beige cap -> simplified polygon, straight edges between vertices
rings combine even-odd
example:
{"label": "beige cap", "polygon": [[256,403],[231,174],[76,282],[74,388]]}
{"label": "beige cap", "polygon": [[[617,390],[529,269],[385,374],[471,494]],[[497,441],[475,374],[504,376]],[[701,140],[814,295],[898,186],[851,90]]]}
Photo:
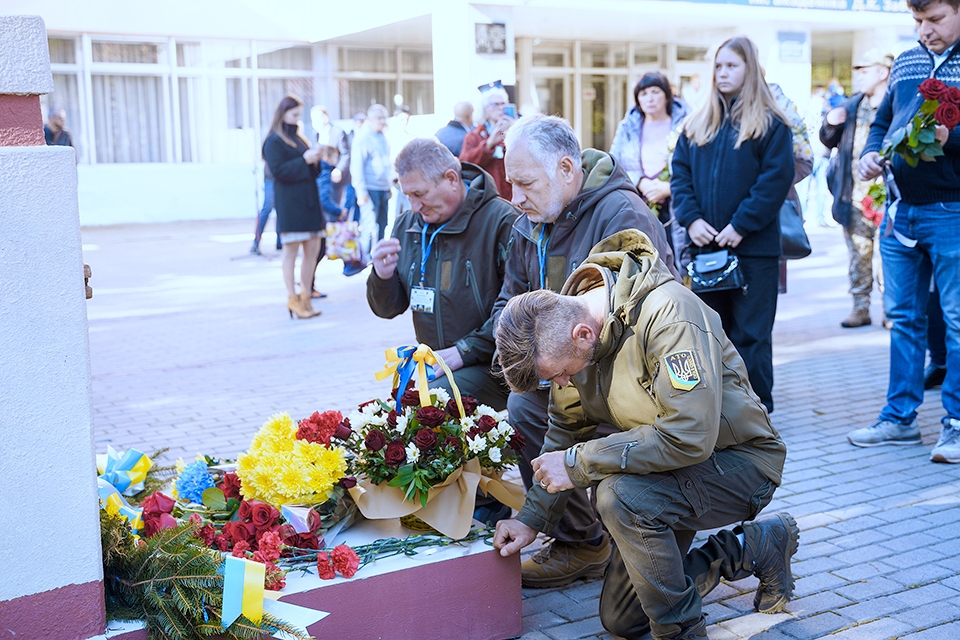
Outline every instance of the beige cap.
{"label": "beige cap", "polygon": [[874,48],[863,53],[857,62],[853,65],[853,69],[864,68],[877,65],[885,67],[889,69],[893,67],[894,57],[892,54],[884,52],[879,49]]}

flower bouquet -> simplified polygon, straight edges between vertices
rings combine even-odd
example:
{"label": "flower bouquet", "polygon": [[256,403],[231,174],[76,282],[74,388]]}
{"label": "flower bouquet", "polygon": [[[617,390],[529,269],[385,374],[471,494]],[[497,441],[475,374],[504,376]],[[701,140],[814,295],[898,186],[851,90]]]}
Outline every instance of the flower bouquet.
{"label": "flower bouquet", "polygon": [[924,99],[917,112],[907,125],[894,131],[881,150],[881,156],[886,159],[891,159],[894,153],[899,154],[910,167],[917,167],[920,161],[933,162],[939,156],[943,156],[943,147],[934,135],[937,124],[953,130],[960,122],[960,89],[948,86],[939,80],[931,78],[921,83],[918,88],[920,95]]}
{"label": "flower bouquet", "polygon": [[872,222],[878,228],[884,216],[884,209],[886,201],[886,188],[882,182],[875,182],[870,185],[866,195],[861,199],[862,213],[863,217]]}
{"label": "flower bouquet", "polygon": [[[415,360],[412,348],[400,349],[407,354],[397,364],[396,386],[392,395],[393,406],[379,399],[368,401],[347,417],[351,433],[346,444],[352,456],[351,468],[359,477],[358,485],[349,490],[363,516],[371,519],[402,517],[413,514],[438,531],[452,538],[462,538],[470,530],[477,488],[518,510],[523,504],[522,488],[501,480],[502,472],[516,461],[518,451],[524,446],[523,437],[492,408],[479,404],[471,397],[460,397],[457,389],[452,400],[442,388],[427,389],[426,378],[433,364],[445,365],[422,344],[418,350],[421,360]],[[420,385],[416,390],[405,388],[417,368]]]}

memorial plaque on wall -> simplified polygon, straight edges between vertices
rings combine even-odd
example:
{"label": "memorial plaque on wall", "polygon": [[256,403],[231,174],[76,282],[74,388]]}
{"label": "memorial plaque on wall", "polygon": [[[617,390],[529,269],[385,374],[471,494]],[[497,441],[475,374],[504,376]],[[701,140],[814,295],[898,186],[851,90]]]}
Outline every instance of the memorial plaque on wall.
{"label": "memorial plaque on wall", "polygon": [[476,54],[505,54],[507,51],[506,34],[506,25],[503,23],[476,23],[475,28]]}

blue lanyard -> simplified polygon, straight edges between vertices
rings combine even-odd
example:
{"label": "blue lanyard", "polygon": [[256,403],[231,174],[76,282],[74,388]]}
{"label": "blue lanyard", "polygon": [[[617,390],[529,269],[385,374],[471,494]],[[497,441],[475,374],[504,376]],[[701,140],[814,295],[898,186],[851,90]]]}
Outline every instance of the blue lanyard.
{"label": "blue lanyard", "polygon": [[449,222],[449,221],[436,229],[432,234],[428,244],[427,237],[428,224],[424,223],[422,230],[422,251],[420,275],[420,286],[424,286],[426,265],[432,249],[432,245],[436,236]]}
{"label": "blue lanyard", "polygon": [[539,275],[540,279],[540,289],[546,289],[546,272],[547,250],[549,242],[549,237],[545,237],[546,224],[542,224],[540,236],[537,246],[537,251],[540,271]]}

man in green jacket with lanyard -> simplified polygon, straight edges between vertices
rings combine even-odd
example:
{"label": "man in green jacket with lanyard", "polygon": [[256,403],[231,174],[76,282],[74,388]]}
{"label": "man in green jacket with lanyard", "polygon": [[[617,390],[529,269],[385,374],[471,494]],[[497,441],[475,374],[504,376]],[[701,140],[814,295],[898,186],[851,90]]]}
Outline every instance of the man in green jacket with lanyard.
{"label": "man in green jacket with lanyard", "polygon": [[[411,308],[416,339],[436,351],[453,372],[459,391],[499,411],[506,407],[507,392],[501,380],[490,372],[494,349],[491,312],[502,285],[510,233],[519,211],[499,196],[492,176],[476,166],[458,161],[447,148],[434,139],[414,139],[401,150],[395,162],[402,192],[409,197],[412,210],[398,216],[391,237],[379,241],[372,251],[373,269],[367,280],[367,300],[376,316],[392,319]],[[448,382],[440,378],[435,386],[449,388]]]}
{"label": "man in green jacket with lanyard", "polygon": [[[498,522],[494,544],[506,557],[555,527],[572,489],[594,486],[598,513],[616,543],[600,597],[600,617],[606,629],[621,637],[636,638],[651,630],[655,639],[706,637],[701,598],[723,579],[738,580],[755,574],[760,580],[754,604],[763,614],[781,611],[793,592],[790,558],[797,549],[799,532],[794,519],[783,513],[713,534],[701,548],[688,550],[697,532],[753,519],[770,500],[780,483],[786,448],[749,382],[742,358],[723,332],[720,317],[673,277],[646,236],[628,229],[600,242],[567,280],[560,294],[544,289],[513,297],[501,313],[495,333],[500,363],[511,390],[523,392],[536,388],[541,380],[551,380],[549,420],[542,454],[532,462],[535,481],[517,518]],[[598,423],[612,424],[618,431],[602,438],[595,435]]]}

